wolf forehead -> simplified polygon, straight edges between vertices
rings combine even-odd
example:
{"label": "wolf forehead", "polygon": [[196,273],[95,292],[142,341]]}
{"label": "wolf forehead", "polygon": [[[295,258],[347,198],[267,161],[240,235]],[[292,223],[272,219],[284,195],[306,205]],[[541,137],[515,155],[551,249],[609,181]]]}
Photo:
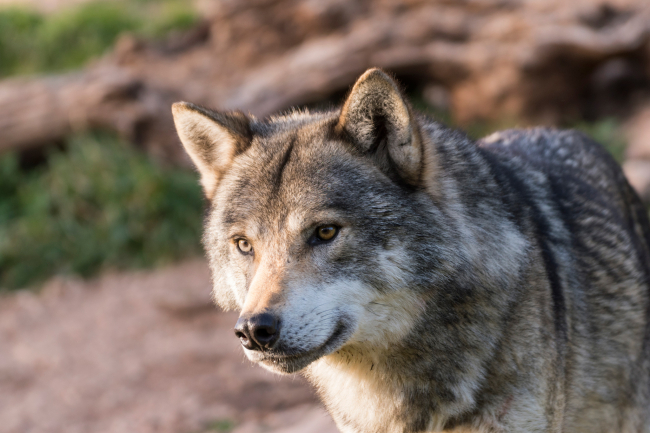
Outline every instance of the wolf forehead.
{"label": "wolf forehead", "polygon": [[371,164],[349,143],[335,131],[337,112],[312,114],[305,111],[290,116],[272,118],[267,122],[251,125],[252,134],[249,147],[233,159],[232,164],[219,182],[213,200],[213,207],[221,209],[223,225],[230,225],[254,219],[261,224],[268,224],[287,217],[290,212],[299,212],[306,217],[372,219],[376,222],[390,216],[389,208],[398,209],[404,205],[399,188]]}

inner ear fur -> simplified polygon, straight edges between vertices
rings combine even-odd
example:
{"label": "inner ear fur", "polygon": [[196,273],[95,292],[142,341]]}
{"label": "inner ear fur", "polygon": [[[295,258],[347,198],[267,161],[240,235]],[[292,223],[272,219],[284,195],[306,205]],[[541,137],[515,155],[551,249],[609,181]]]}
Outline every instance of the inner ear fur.
{"label": "inner ear fur", "polygon": [[195,165],[201,176],[201,183],[207,198],[212,199],[218,182],[231,163],[235,156],[246,150],[250,145],[252,138],[249,118],[241,112],[230,112],[222,113],[214,111],[186,102],[180,102],[172,104],[172,111],[175,125],[180,139],[186,151]]}
{"label": "inner ear fur", "polygon": [[348,137],[363,154],[369,155],[380,168],[389,175],[396,173],[403,181],[416,186],[420,181],[423,163],[422,142],[418,126],[411,109],[394,80],[381,70],[375,68],[367,71],[357,80],[342,109],[336,129]]}

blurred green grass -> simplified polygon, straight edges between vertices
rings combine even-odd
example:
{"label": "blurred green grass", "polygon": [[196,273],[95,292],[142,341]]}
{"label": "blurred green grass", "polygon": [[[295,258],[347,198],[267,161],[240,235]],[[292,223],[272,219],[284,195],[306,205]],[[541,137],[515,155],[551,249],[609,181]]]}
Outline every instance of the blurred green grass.
{"label": "blurred green grass", "polygon": [[121,141],[111,134],[94,132],[69,138],[65,151],[57,150],[50,153],[45,164],[29,170],[21,169],[17,154],[8,154],[0,157],[0,289],[12,289],[36,284],[53,275],[72,274],[88,277],[103,269],[120,269],[156,266],[199,253],[203,201],[196,175],[188,170],[161,167],[127,143]]}
{"label": "blurred green grass", "polygon": [[227,419],[223,419],[209,422],[201,432],[204,433],[229,433],[236,427],[236,423],[234,421]]}
{"label": "blurred green grass", "polygon": [[[127,143],[108,133],[93,132],[70,137],[62,150],[51,151],[46,163],[30,169],[21,169],[18,155],[14,153],[0,155],[0,290],[35,285],[51,276],[72,274],[87,277],[107,268],[125,269],[156,266],[200,252],[202,196],[195,174],[187,170],[161,167]],[[182,0],[102,0],[71,7],[48,15],[15,7],[0,9],[0,77],[64,71],[74,69],[101,55],[113,45],[120,34],[127,32],[146,38],[162,38],[170,32],[190,28],[199,19],[190,2]]]}
{"label": "blurred green grass", "polygon": [[126,32],[149,38],[160,38],[174,30],[183,30],[191,27],[197,22],[198,16],[192,7],[191,2],[180,0],[139,0],[133,1],[121,0],[105,1],[87,3],[72,7],[48,15],[25,9],[13,7],[0,10],[0,78],[15,75],[65,71],[78,68],[90,60],[99,56],[112,46],[119,35]]}

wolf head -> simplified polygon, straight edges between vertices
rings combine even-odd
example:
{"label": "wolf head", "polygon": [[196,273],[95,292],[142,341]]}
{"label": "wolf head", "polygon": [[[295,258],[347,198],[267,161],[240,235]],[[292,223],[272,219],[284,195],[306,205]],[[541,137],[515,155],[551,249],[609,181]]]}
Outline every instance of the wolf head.
{"label": "wolf head", "polygon": [[420,276],[430,272],[431,261],[442,254],[432,249],[441,233],[429,223],[435,194],[435,156],[426,144],[415,116],[394,81],[380,70],[372,69],[359,78],[340,110],[314,114],[303,112],[261,121],[236,112],[219,113],[187,103],[173,104],[174,120],[183,145],[196,166],[210,207],[203,239],[213,275],[214,298],[222,308],[242,311],[235,328],[248,358],[278,373],[298,372],[312,362],[348,346],[368,350],[383,350],[410,331],[423,307]]}

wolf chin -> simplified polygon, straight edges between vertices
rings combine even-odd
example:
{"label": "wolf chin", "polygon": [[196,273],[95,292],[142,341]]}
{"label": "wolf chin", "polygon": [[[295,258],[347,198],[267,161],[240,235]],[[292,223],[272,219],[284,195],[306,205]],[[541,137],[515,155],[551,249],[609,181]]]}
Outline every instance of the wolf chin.
{"label": "wolf chin", "polygon": [[373,68],[360,77],[341,108],[325,112],[294,112],[262,121],[238,112],[216,112],[185,102],[173,104],[174,120],[183,145],[199,171],[209,207],[203,238],[213,277],[214,299],[222,308],[242,311],[234,329],[248,358],[273,372],[304,374],[315,387],[343,433],[466,432],[650,432],[649,228],[646,211],[615,162],[601,146],[578,132],[540,129],[501,131],[477,142],[413,110],[394,81],[386,73]]}

